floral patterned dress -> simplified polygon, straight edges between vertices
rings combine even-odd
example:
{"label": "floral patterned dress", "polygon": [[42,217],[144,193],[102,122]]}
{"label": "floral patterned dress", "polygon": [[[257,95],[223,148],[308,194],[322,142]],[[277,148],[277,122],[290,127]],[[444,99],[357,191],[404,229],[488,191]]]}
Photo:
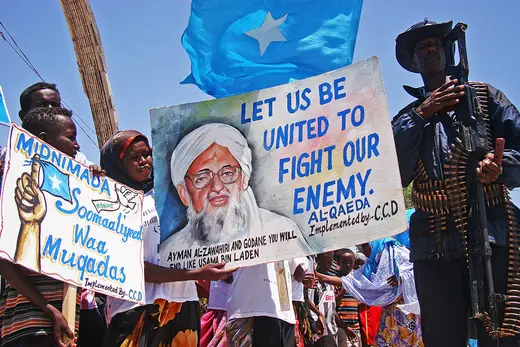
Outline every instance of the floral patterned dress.
{"label": "floral patterned dress", "polygon": [[198,301],[188,301],[183,303],[173,302],[169,302],[163,299],[156,299],[153,304],[142,306],[117,314],[112,318],[103,343],[103,347],[199,347],[200,322],[200,310]]}
{"label": "floral patterned dress", "polygon": [[402,297],[400,297],[393,303],[383,308],[378,332],[375,341],[375,345],[381,347],[424,347],[420,325],[420,316],[413,313],[405,313],[397,306],[403,303]]}

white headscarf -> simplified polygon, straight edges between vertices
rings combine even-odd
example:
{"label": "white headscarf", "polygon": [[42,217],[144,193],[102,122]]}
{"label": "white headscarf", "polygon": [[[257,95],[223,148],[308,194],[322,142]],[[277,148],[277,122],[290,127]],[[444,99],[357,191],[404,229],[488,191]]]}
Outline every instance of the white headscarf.
{"label": "white headscarf", "polygon": [[230,125],[219,123],[211,123],[203,126],[196,129],[184,137],[176,147],[171,157],[171,174],[172,182],[176,188],[178,184],[184,183],[185,176],[190,166],[197,157],[214,143],[227,148],[238,162],[248,181],[250,177],[252,169],[252,156],[251,151],[244,136],[236,129]]}
{"label": "white headscarf", "polygon": [[[179,184],[184,184],[185,176],[190,166],[197,157],[214,143],[227,148],[238,162],[240,165],[247,184],[252,172],[252,154],[247,142],[243,135],[235,128],[229,125],[220,123],[211,123],[202,126],[194,130],[183,138],[173,152],[171,158],[171,176],[173,184],[176,188]],[[262,227],[259,210],[252,189],[248,185],[241,195],[241,200],[246,207],[249,220],[249,234],[258,232],[262,233]],[[233,235],[223,235],[224,239]]]}
{"label": "white headscarf", "polygon": [[355,255],[356,260],[361,260],[365,262],[367,261],[367,257],[362,253],[360,252],[356,252]]}
{"label": "white headscarf", "polygon": [[[386,306],[392,303],[402,294],[404,301],[404,305],[397,305],[402,311],[420,314],[420,310],[415,285],[413,270],[413,265],[409,260],[409,251],[406,247],[387,242],[381,252],[376,255],[377,270],[373,271],[368,277],[364,274],[367,263],[357,270],[353,271],[346,276],[342,277],[342,283],[347,292],[363,303],[370,306]],[[388,286],[387,279],[394,274],[400,281],[399,286],[395,287]]]}

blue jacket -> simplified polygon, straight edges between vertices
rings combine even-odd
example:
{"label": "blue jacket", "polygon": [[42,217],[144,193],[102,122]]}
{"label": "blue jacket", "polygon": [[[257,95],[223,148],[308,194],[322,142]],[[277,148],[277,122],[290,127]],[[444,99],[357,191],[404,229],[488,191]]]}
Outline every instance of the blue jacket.
{"label": "blue jacket", "polygon": [[[397,113],[392,122],[393,130],[403,188],[408,186],[412,182],[417,162],[421,156],[429,177],[434,180],[443,180],[442,166],[447,158],[450,143],[453,143],[458,134],[453,125],[451,118],[446,114],[435,115],[427,121],[419,116],[415,110],[426,98],[426,91],[424,87],[416,88],[405,86],[405,90],[417,99]],[[493,139],[500,137],[505,138],[505,147],[503,161],[503,172],[498,181],[505,184],[510,189],[520,187],[520,114],[516,108],[500,90],[488,85],[489,95],[488,99]],[[410,257],[412,261],[434,260],[449,261],[462,257],[464,253],[452,218],[448,218],[447,224],[448,230],[441,233],[442,240],[440,248],[436,243],[435,235],[429,232],[428,225],[428,215],[425,211],[417,210],[412,216],[410,222]],[[503,205],[487,208],[488,225],[490,242],[504,247],[507,243],[507,232]],[[436,138],[439,145],[434,144]],[[436,154],[436,146],[439,150]]]}

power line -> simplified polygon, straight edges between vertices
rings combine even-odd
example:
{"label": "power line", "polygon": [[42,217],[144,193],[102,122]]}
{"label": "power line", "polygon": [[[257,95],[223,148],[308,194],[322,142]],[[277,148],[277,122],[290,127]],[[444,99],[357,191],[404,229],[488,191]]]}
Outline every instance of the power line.
{"label": "power line", "polygon": [[[27,57],[21,50],[7,30],[6,30],[4,25],[0,21],[0,25],[4,28],[15,44],[21,52],[14,48],[12,44],[7,40],[0,30],[0,35],[18,55],[31,69],[41,80],[45,82],[45,81]],[[70,109],[73,114],[76,115],[79,120],[90,130],[95,134],[95,131],[76,113],[72,109],[65,101],[61,102],[69,109]],[[76,118],[72,118],[89,139],[96,145],[95,141],[91,138],[76,120]]]}
{"label": "power line", "polygon": [[[30,61],[23,51],[19,46],[14,38],[0,20],[0,24],[5,31],[13,42],[17,48],[18,50],[15,49],[15,51],[20,52],[24,59],[23,59],[30,68],[36,73],[39,78],[43,81],[43,79],[34,66]],[[7,40],[3,34],[2,35],[3,39],[7,42],[8,42],[12,49],[14,49],[14,48]]]}
{"label": "power line", "polygon": [[89,129],[95,134],[95,133],[88,125],[88,124],[83,121],[79,115],[72,110],[65,102],[66,101],[62,101],[63,105],[69,109],[74,114],[72,115],[76,115],[78,117],[73,117],[72,119],[79,127],[94,145],[97,147],[98,145],[83,128],[76,120],[77,119],[78,119]]}
{"label": "power line", "polygon": [[[9,45],[22,60],[28,65],[31,70],[37,74],[39,73],[31,66],[30,62],[28,62],[16,48],[6,39],[3,33],[3,32],[0,31],[0,35],[4,40],[4,41],[8,43]],[[43,80],[41,77],[41,76],[38,77]]]}
{"label": "power line", "polygon": [[[0,32],[1,36],[18,55],[31,69],[41,80],[45,82],[45,81],[30,60],[19,46],[14,38],[0,20],[0,25],[6,32],[13,42],[18,49],[14,48],[12,44],[6,39],[4,35]],[[92,131],[93,134],[96,134],[94,130],[88,126],[88,124],[76,113],[63,101],[63,104],[70,109],[87,128]]]}
{"label": "power line", "polygon": [[[7,39],[4,35],[2,31],[0,31],[0,35],[3,39],[15,52],[34,73],[39,77],[41,81],[45,82],[45,81],[30,60],[19,46],[14,38],[0,20],[0,25],[5,31],[16,47],[16,48]],[[71,107],[66,104],[64,100],[61,101],[67,108],[71,110],[72,113],[78,117],[72,118],[78,126],[92,143],[97,147],[98,144],[93,140],[82,126],[76,120],[76,118],[82,122],[95,136],[96,133],[77,113],[73,111]]]}
{"label": "power line", "polygon": [[78,120],[79,120],[95,135],[97,135],[95,131],[95,130],[92,129],[79,115],[73,111],[71,107],[63,100],[62,99],[62,104],[67,108],[75,115],[76,115]]}

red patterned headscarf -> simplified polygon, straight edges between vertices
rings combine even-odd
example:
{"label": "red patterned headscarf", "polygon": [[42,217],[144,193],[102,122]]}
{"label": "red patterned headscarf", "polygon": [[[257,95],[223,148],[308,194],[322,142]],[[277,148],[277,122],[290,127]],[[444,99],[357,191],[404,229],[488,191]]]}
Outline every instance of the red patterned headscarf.
{"label": "red patterned headscarf", "polygon": [[126,130],[117,132],[110,140],[108,140],[101,150],[101,157],[100,162],[101,166],[106,172],[107,176],[119,182],[135,189],[144,191],[145,193],[153,188],[153,172],[150,181],[144,182],[137,182],[132,179],[125,168],[122,162],[122,159],[124,155],[135,141],[144,140],[149,147],[149,142],[146,136],[135,130]]}

